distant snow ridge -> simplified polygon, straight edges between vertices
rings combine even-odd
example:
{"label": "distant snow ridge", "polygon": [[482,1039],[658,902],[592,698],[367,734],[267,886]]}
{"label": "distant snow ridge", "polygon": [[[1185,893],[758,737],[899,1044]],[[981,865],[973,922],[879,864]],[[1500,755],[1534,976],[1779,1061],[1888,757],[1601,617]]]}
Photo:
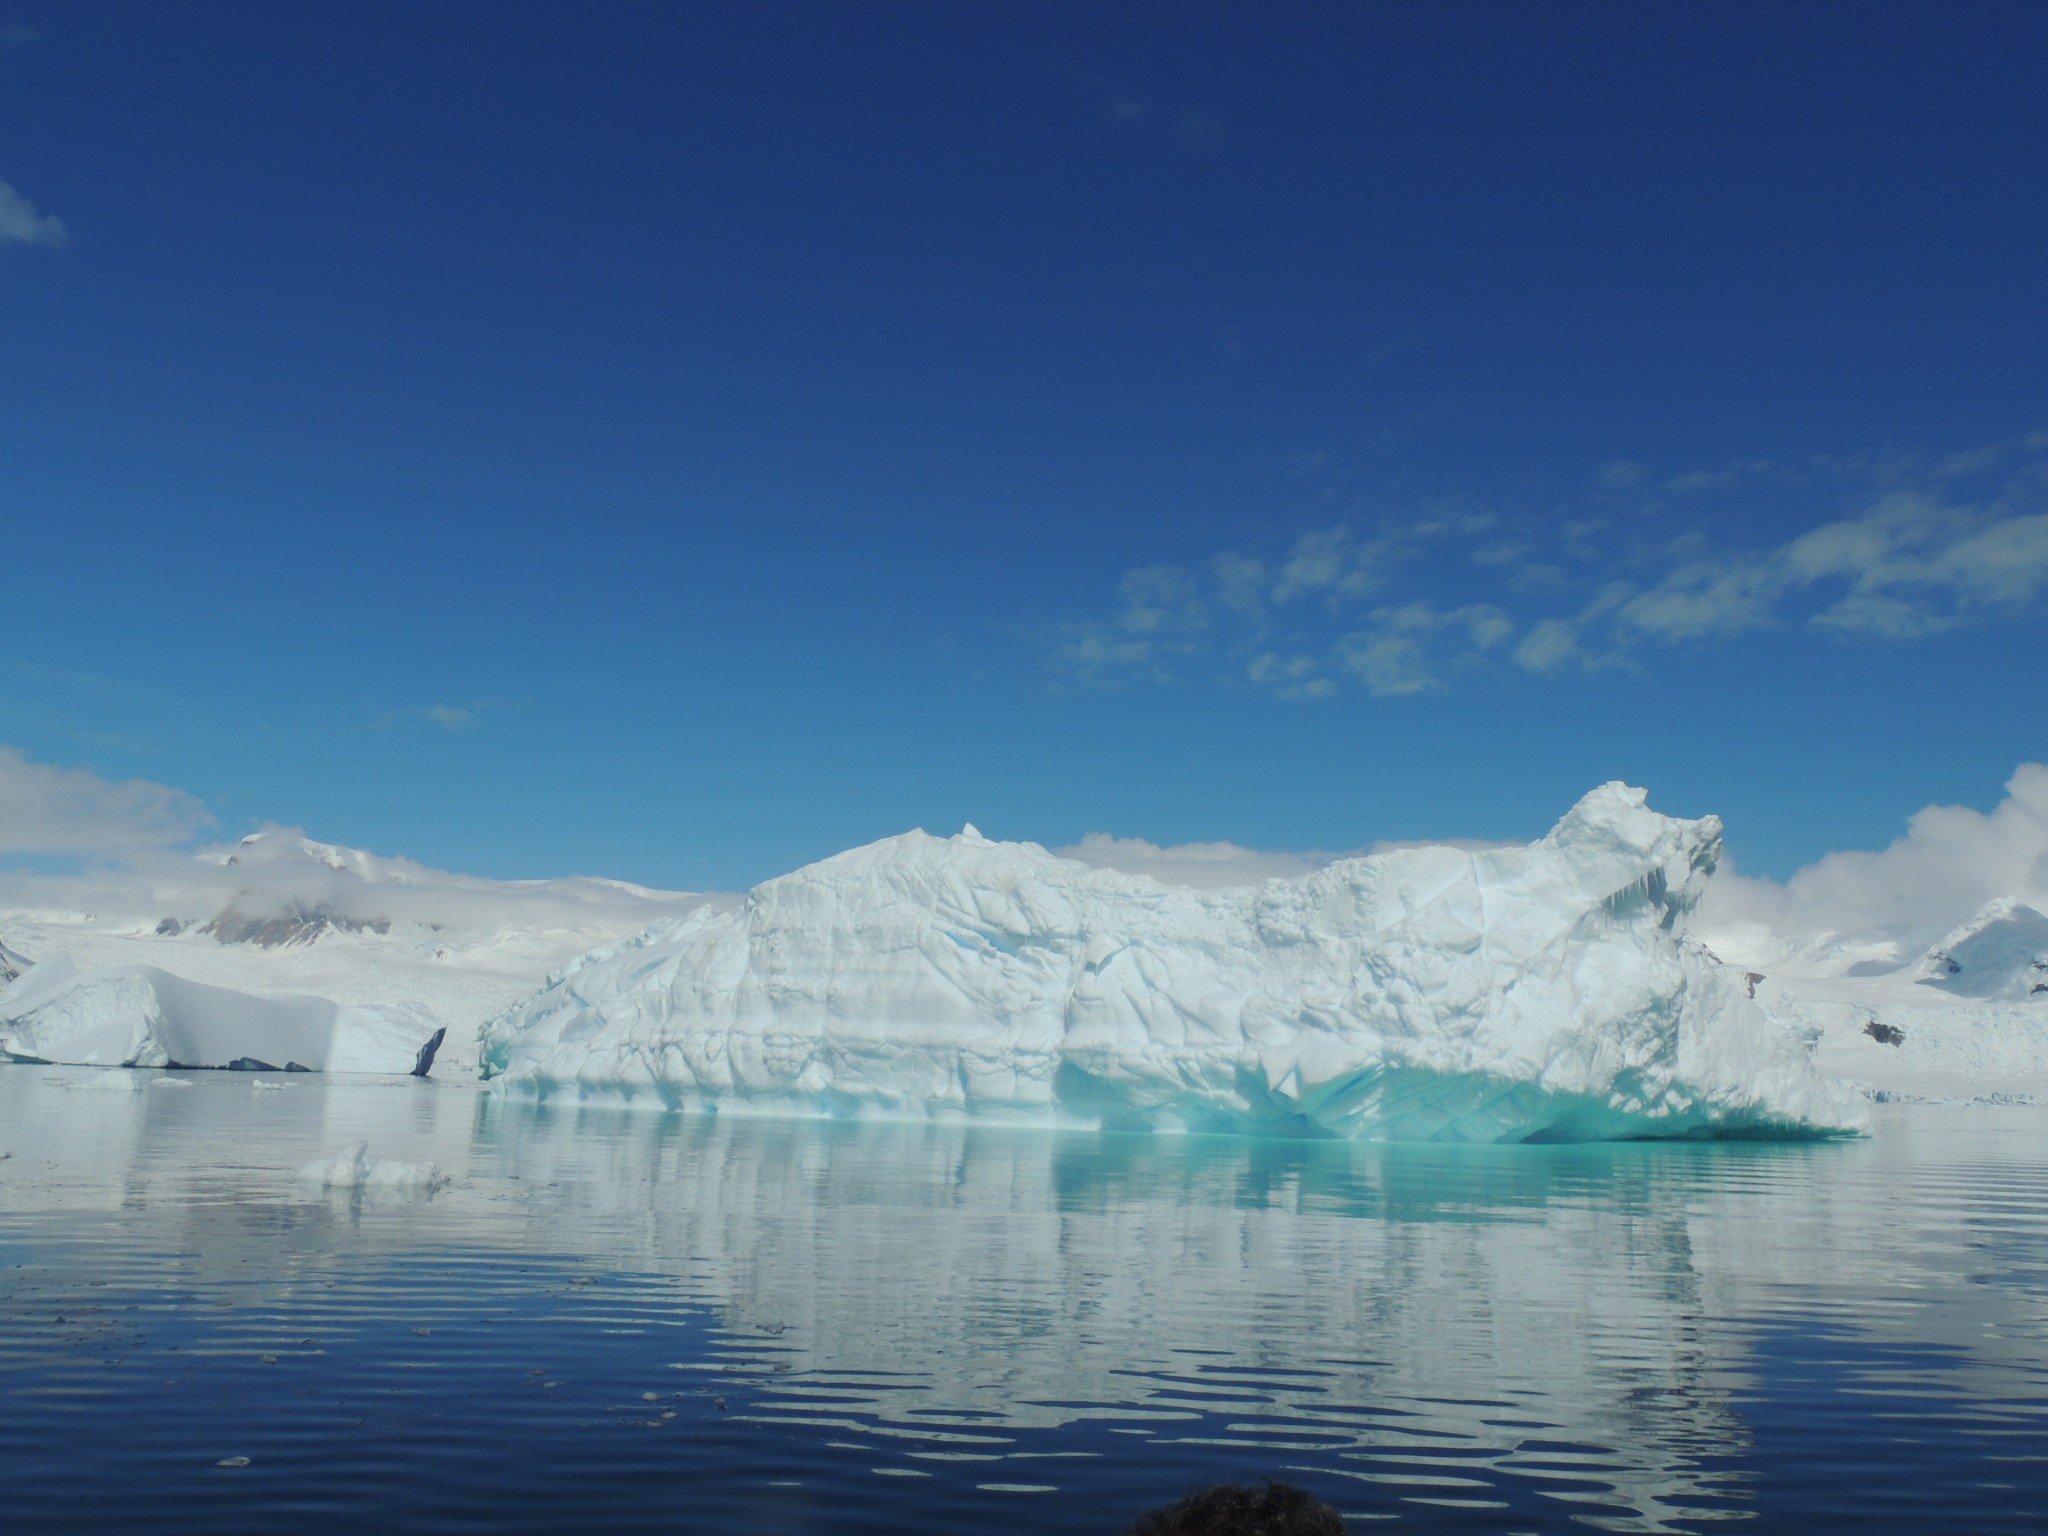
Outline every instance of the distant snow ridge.
{"label": "distant snow ridge", "polygon": [[[199,853],[152,857],[141,867],[59,875],[0,870],[1,985],[22,964],[16,948],[45,966],[65,959],[79,974],[146,966],[237,993],[323,997],[342,1009],[389,1014],[418,1011],[426,1027],[401,1060],[380,1051],[376,1071],[401,1071],[440,1024],[449,1027],[434,1069],[446,1079],[473,1076],[478,1029],[569,958],[699,905],[704,898],[583,876],[521,881],[467,876],[314,840],[291,828],[272,828]],[[237,1033],[238,1055],[276,1062],[297,1058],[289,1045]],[[78,1044],[104,1061],[127,1040]],[[99,988],[100,1001],[115,1007],[113,992]],[[0,1025],[13,1004],[0,1002]],[[60,1053],[75,1047],[47,1040]]]}
{"label": "distant snow ridge", "polygon": [[1747,1000],[1742,982],[1681,931],[1720,850],[1719,819],[1675,820],[1648,810],[1644,792],[1612,783],[1589,794],[1540,842],[1507,849],[1402,848],[1251,888],[1192,891],[1055,857],[1036,845],[989,842],[971,827],[949,840],[914,832],[845,853],[757,887],[738,908],[704,908],[577,961],[483,1030],[484,1067],[501,1093],[647,1099],[672,1105],[772,1113],[990,1116],[1084,1125],[1420,1140],[1505,1141],[1844,1130],[1858,1123],[1860,1107],[1813,1070],[1809,1038]]}
{"label": "distant snow ridge", "polygon": [[508,914],[533,926],[610,920],[614,910],[644,922],[649,905],[687,899],[618,881],[576,877],[546,881],[495,881],[438,871],[404,858],[389,858],[308,838],[291,829],[271,829],[245,836],[236,844],[206,851],[197,861],[210,877],[173,896],[184,909],[156,920],[156,936],[204,935],[224,946],[246,945],[264,949],[311,946],[330,934],[444,936],[448,941],[505,927]]}
{"label": "distant snow ridge", "polygon": [[2019,1000],[2031,997],[2048,1001],[2048,916],[2011,898],[1990,902],[1974,918],[1936,945],[1923,962],[1922,982],[1959,996],[1991,1000]]}

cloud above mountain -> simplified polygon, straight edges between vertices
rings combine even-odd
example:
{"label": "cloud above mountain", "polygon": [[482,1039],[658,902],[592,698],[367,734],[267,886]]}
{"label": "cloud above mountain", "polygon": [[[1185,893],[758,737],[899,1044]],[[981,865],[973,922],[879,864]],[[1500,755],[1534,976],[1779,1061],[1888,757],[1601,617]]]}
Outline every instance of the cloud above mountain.
{"label": "cloud above mountain", "polygon": [[111,781],[88,770],[37,763],[12,746],[0,746],[0,855],[71,855],[96,860],[128,858],[144,852],[177,846],[217,823],[202,801],[185,792],[145,780]]}
{"label": "cloud above mountain", "polygon": [[[248,921],[313,913],[348,922],[412,925],[466,939],[513,931],[588,930],[594,935],[623,935],[693,905],[694,897],[589,876],[508,882],[442,871],[403,857],[382,857],[309,839],[301,828],[269,826],[234,843],[204,844],[199,839],[218,824],[203,802],[188,793],[144,780],[115,782],[85,769],[34,763],[13,747],[0,747],[0,858],[12,857],[24,866],[0,871],[0,911],[84,914],[112,924],[205,923],[229,913]],[[53,858],[74,867],[53,870]]]}
{"label": "cloud above mountain", "polygon": [[1833,852],[1800,870],[1783,884],[1723,870],[1710,886],[1699,915],[1699,927],[1709,935],[1760,931],[1806,942],[1861,941],[1890,944],[1898,961],[1914,958],[1993,899],[2011,897],[2048,911],[2048,763],[2022,763],[2005,783],[2006,796],[1987,813],[1963,806],[1928,806],[1911,816],[1904,834],[1882,850]]}

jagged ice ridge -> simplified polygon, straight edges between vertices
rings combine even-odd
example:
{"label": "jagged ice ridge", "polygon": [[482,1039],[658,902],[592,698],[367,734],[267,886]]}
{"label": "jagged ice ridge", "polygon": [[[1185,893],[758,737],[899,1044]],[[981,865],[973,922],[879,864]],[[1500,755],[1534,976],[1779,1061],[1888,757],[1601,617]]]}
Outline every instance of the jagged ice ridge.
{"label": "jagged ice ridge", "polygon": [[1649,810],[1644,792],[1612,783],[1588,795],[1541,841],[1507,849],[1402,848],[1255,887],[1197,892],[1056,857],[1034,844],[910,833],[845,853],[759,886],[739,906],[706,907],[577,961],[483,1030],[483,1064],[499,1093],[617,1098],[745,1112],[989,1117],[1111,1127],[1319,1134],[1361,1138],[1499,1141],[1847,1130],[1860,1122],[1860,1105],[1814,1070],[1809,1036],[1748,1000],[1743,983],[1682,929],[1721,851],[1719,819],[1677,820]]}

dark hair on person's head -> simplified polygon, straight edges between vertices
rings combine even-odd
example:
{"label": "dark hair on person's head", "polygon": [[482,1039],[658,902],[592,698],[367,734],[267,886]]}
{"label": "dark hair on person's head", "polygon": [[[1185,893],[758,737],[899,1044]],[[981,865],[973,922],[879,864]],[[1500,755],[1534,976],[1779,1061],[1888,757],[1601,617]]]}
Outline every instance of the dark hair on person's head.
{"label": "dark hair on person's head", "polygon": [[1260,1488],[1221,1484],[1188,1496],[1171,1505],[1142,1514],[1131,1528],[1130,1536],[1345,1536],[1345,1524],[1335,1509],[1299,1488],[1269,1479]]}

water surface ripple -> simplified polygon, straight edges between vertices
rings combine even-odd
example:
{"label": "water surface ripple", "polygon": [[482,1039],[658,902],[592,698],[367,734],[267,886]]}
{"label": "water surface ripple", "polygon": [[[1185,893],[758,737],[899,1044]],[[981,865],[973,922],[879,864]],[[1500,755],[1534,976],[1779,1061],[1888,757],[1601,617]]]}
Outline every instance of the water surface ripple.
{"label": "water surface ripple", "polygon": [[[1882,1106],[1874,1137],[1846,1143],[1447,1148],[1057,1134],[992,1128],[784,1122],[509,1104],[441,1084],[0,1068],[0,1502],[10,1531],[419,1531],[1104,1532],[1202,1482],[1275,1475],[1308,1484],[1345,1510],[1354,1530],[1481,1531],[2039,1531],[2048,1486],[2048,1115],[2037,1109]],[[453,1179],[432,1195],[322,1192],[294,1181],[300,1165],[362,1136],[375,1156],[436,1161]]]}

